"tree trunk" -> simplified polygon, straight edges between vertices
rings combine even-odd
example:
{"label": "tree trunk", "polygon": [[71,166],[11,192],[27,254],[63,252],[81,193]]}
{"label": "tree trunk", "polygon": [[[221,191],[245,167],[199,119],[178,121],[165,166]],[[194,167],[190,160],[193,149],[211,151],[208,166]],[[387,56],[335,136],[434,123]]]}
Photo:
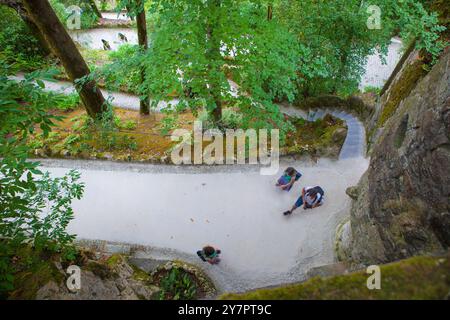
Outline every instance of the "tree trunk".
{"label": "tree trunk", "polygon": [[[89,75],[90,71],[86,63],[66,30],[58,18],[47,0],[23,0],[26,9],[36,24],[41,34],[46,40],[55,54],[61,61],[69,77],[72,82]],[[106,109],[104,97],[96,84],[95,79],[80,86],[76,86],[81,99],[89,115],[93,118],[97,118]]]}
{"label": "tree trunk", "polygon": [[96,15],[97,17],[102,18],[101,12],[99,10],[94,0],[88,0],[89,4]]}
{"label": "tree trunk", "polygon": [[208,67],[209,73],[209,92],[210,98],[208,104],[214,105],[214,109],[210,111],[215,124],[220,124],[222,117],[222,104],[221,81],[219,76],[222,72],[220,68],[223,58],[222,58],[220,50],[221,46],[221,39],[217,36],[216,36],[214,28],[219,24],[220,15],[219,8],[221,3],[220,0],[211,0],[209,3],[210,8],[206,33],[207,35],[207,56],[209,63]]}
{"label": "tree trunk", "polygon": [[45,55],[49,55],[51,53],[51,49],[45,39],[41,34],[37,26],[32,19],[26,10],[21,0],[0,0],[0,4],[5,5],[15,10],[27,26],[30,31],[33,35],[37,39],[42,50]]}
{"label": "tree trunk", "polygon": [[215,123],[220,123],[222,119],[222,105],[221,97],[219,96],[217,97],[215,97],[214,100],[216,107],[213,111],[212,115]]}
{"label": "tree trunk", "polygon": [[[137,6],[141,9],[136,17],[137,22],[138,38],[138,43],[142,51],[146,52],[148,48],[148,39],[146,22],[146,18],[145,9],[143,5],[142,0],[137,0]],[[147,115],[150,113],[149,98],[145,94],[145,99],[140,101],[140,113],[143,115]],[[143,83],[145,79],[145,68],[146,67],[142,66],[140,72],[141,83]]]}
{"label": "tree trunk", "polygon": [[271,2],[268,6],[268,18],[267,16],[268,21],[271,21],[273,18],[273,6]]}

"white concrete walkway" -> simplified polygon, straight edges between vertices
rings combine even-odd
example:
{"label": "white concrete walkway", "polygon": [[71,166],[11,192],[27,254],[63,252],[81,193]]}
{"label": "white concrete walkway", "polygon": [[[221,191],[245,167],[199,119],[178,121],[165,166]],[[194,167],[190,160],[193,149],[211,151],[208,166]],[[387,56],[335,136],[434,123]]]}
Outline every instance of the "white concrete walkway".
{"label": "white concrete walkway", "polygon": [[[333,243],[336,225],[348,214],[349,199],[344,192],[347,187],[355,184],[367,167],[367,160],[359,158],[345,161],[322,160],[316,165],[300,163],[284,163],[283,168],[291,164],[305,174],[289,194],[274,187],[277,176],[261,176],[257,167],[243,167],[189,168],[87,161],[41,160],[45,169],[57,176],[65,173],[70,169],[78,169],[82,174],[82,181],[86,183],[85,196],[74,203],[75,217],[68,230],[83,239],[115,241],[143,245],[159,248],[156,258],[182,258],[198,264],[204,268],[221,290],[238,291],[301,280],[309,268],[334,262]],[[291,207],[299,195],[301,187],[320,185],[325,189],[325,206],[307,211],[300,209],[291,217],[284,217],[282,213]],[[210,266],[201,262],[195,255],[196,251],[208,243],[223,249],[222,262],[219,266]]]}
{"label": "white concrete walkway", "polygon": [[[334,262],[334,235],[338,223],[349,214],[350,199],[345,193],[346,188],[356,184],[368,165],[368,160],[364,158],[364,129],[360,122],[351,115],[333,110],[317,110],[308,114],[295,108],[281,107],[282,112],[312,120],[322,117],[329,111],[340,118],[346,120],[349,127],[349,134],[343,148],[339,162],[323,159],[314,165],[305,163],[283,163],[279,173],[288,166],[294,166],[304,175],[290,193],[279,191],[274,185],[278,176],[260,176],[258,167],[249,166],[213,167],[180,167],[88,161],[42,160],[43,168],[56,176],[64,174],[70,169],[79,169],[87,188],[84,197],[74,203],[75,217],[68,230],[83,239],[102,240],[144,245],[155,248],[149,257],[160,259],[183,259],[202,266],[210,276],[221,291],[237,292],[261,287],[302,280],[309,269]],[[298,210],[293,216],[285,217],[281,214],[291,207],[299,195],[302,187],[321,185],[326,192],[324,206],[310,211]],[[223,252],[221,265],[213,266],[202,263],[194,253],[207,243],[221,248]],[[130,95],[104,92],[114,98],[114,106],[132,109],[138,109],[138,98]],[[74,90],[70,83],[58,82],[45,82],[48,90],[70,93]]]}

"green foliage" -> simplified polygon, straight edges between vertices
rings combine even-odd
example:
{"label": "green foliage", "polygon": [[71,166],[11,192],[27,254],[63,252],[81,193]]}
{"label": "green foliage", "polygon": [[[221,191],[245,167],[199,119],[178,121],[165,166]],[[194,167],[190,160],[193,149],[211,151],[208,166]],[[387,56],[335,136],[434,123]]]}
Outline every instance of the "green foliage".
{"label": "green foliage", "polygon": [[81,13],[81,29],[89,29],[94,27],[98,23],[98,18],[90,5],[88,1],[80,0],[72,0],[68,1],[62,0],[49,0],[50,3],[53,9],[64,26],[67,20],[73,13],[66,9],[71,5],[75,5],[81,8],[82,12]]}
{"label": "green foliage", "polygon": [[128,130],[132,130],[136,129],[137,125],[137,122],[133,120],[130,119],[125,121],[121,119],[117,116],[114,116],[114,122],[117,128],[122,129]]}
{"label": "green foliage", "polygon": [[[154,104],[167,99],[174,91],[180,95],[180,111],[189,108],[195,115],[205,109],[212,114],[215,109],[228,105],[233,107],[242,115],[242,126],[258,128],[279,128],[284,132],[288,129],[277,107],[272,104],[273,99],[285,97],[290,100],[294,99],[296,71],[299,49],[293,37],[278,24],[267,21],[265,7],[251,1],[229,0],[222,1],[220,6],[214,1],[195,1],[180,0],[168,2],[153,1],[150,13],[154,19],[155,29],[151,41],[152,45],[144,62],[146,66],[146,78],[141,89],[154,99]],[[233,95],[228,81],[229,76],[241,86],[240,95]],[[219,119],[213,118],[218,126],[225,126]]]}
{"label": "green foliage", "polygon": [[[299,90],[302,96],[313,96],[326,93],[336,93],[346,96],[356,91],[360,79],[363,74],[367,56],[376,53],[379,48],[382,55],[386,54],[392,35],[399,34],[406,43],[413,38],[417,38],[417,48],[426,50],[436,57],[443,48],[443,43],[437,40],[440,33],[444,28],[438,25],[438,20],[434,14],[429,14],[417,0],[394,1],[388,0],[383,0],[373,3],[356,0],[317,1],[313,0],[298,1],[294,0],[279,0],[275,8],[276,14],[279,19],[291,32],[297,36],[298,42],[306,48],[305,54],[300,62],[300,71]],[[371,14],[367,12],[368,6],[376,4],[381,10],[381,29],[370,29],[366,26],[368,18]],[[304,56],[309,57],[314,57],[316,63],[306,62],[306,70],[301,66],[305,66]]]}
{"label": "green foliage", "polygon": [[63,95],[63,94],[55,96],[55,105],[57,109],[64,111],[71,111],[75,109],[76,107],[80,105],[80,98],[78,94],[79,93],[72,93],[67,95]]}
{"label": "green foliage", "polygon": [[160,300],[164,300],[168,299],[173,300],[190,300],[194,299],[197,291],[197,286],[193,281],[190,275],[179,268],[173,267],[168,273],[168,274],[161,279],[160,283],[161,291],[160,296]]}
{"label": "green foliage", "polygon": [[162,135],[167,135],[173,130],[177,128],[179,118],[177,114],[172,112],[173,113],[167,113],[166,111],[165,117],[161,120],[160,127],[159,129]]}
{"label": "green foliage", "polygon": [[373,93],[379,95],[381,91],[381,89],[377,87],[369,86],[368,86],[364,88],[364,93]]}
{"label": "green foliage", "polygon": [[110,63],[102,67],[95,70],[96,77],[103,79],[108,89],[117,90],[123,88],[130,92],[137,94],[141,94],[140,87],[140,72],[141,66],[145,57],[140,51],[138,46],[134,45],[125,44],[120,46],[117,51],[111,51],[109,54]]}
{"label": "green foliage", "polygon": [[[108,104],[108,109],[102,114],[100,118],[90,123],[90,130],[87,131],[82,139],[90,140],[93,136],[94,131],[97,142],[100,147],[108,151],[128,149],[131,150],[137,150],[137,143],[133,139],[133,138],[125,134],[120,134],[117,124],[118,120],[121,125],[121,120],[116,117],[110,104]],[[130,123],[129,121],[128,126],[135,125]]]}
{"label": "green foliage", "polygon": [[42,81],[34,81],[39,77],[47,77],[51,75],[35,72],[26,76],[25,80],[20,82],[11,81],[6,77],[10,69],[0,60],[0,153],[2,157],[0,161],[0,237],[3,241],[1,245],[7,254],[0,255],[0,294],[11,290],[13,279],[13,271],[10,266],[13,252],[24,243],[28,243],[36,248],[62,252],[70,247],[74,236],[67,234],[66,228],[73,216],[71,205],[72,200],[81,198],[83,191],[84,185],[78,182],[80,176],[75,170],[60,178],[50,178],[49,173],[43,173],[38,169],[39,163],[27,161],[27,155],[30,150],[26,142],[29,135],[34,133],[36,125],[42,130],[43,137],[48,137],[54,120],[59,118],[50,115],[47,111],[47,105],[52,102],[52,96],[42,91]]}
{"label": "green foliage", "polygon": [[15,11],[12,9],[3,5],[0,5],[0,55],[3,60],[5,60],[11,64],[15,64],[16,69],[27,70],[27,71],[37,69],[43,66],[44,62],[42,59],[43,52],[38,41],[33,34]]}

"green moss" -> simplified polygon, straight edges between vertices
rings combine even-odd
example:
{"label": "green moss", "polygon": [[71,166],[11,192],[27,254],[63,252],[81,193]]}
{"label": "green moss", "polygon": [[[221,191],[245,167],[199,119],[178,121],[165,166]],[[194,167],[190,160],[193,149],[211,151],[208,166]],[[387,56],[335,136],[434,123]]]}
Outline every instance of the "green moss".
{"label": "green moss", "polygon": [[58,283],[62,283],[64,276],[55,266],[55,261],[59,260],[58,256],[42,250],[38,250],[26,245],[25,245],[18,249],[15,255],[14,269],[17,271],[14,274],[14,280],[13,284],[16,289],[9,294],[8,299],[17,300],[26,300],[35,299],[38,290],[47,283],[51,281]]}
{"label": "green moss", "polygon": [[113,254],[108,258],[106,262],[108,266],[112,268],[116,266],[122,262],[124,258],[122,255],[118,254]]}
{"label": "green moss", "polygon": [[132,264],[130,264],[133,270],[133,279],[146,283],[150,283],[152,279],[152,278],[148,273],[143,270]]}
{"label": "green moss", "polygon": [[[336,140],[336,131],[340,129],[345,129],[346,127],[344,122],[331,116],[327,115],[324,119],[320,119],[314,122],[306,122],[305,120],[301,119],[294,120],[293,123],[296,129],[296,133],[288,135],[285,148],[287,154],[307,154],[315,156],[322,156],[324,151],[337,146],[339,147],[334,149],[338,152],[344,143],[345,135]],[[337,154],[334,155],[326,154],[328,156],[337,156]]]}
{"label": "green moss", "polygon": [[379,117],[377,125],[378,128],[383,127],[387,121],[395,112],[401,101],[402,101],[408,96],[415,86],[419,79],[420,79],[427,73],[424,69],[421,61],[416,61],[416,62],[406,67],[400,78],[393,86],[390,93],[389,100],[386,102],[380,117]]}
{"label": "green moss", "polygon": [[368,274],[361,272],[327,278],[313,278],[303,283],[286,286],[273,289],[263,289],[241,294],[224,294],[220,299],[251,300],[265,299],[270,300],[289,300],[306,299],[310,300],[323,299],[341,300],[350,299],[389,299],[443,299],[448,295],[450,288],[450,254],[445,257],[416,257],[394,263],[381,266],[381,290],[369,290],[366,285]]}
{"label": "green moss", "polygon": [[102,279],[108,279],[112,277],[113,273],[108,265],[103,264],[95,261],[91,261],[86,265],[85,269],[92,272],[95,275],[101,278]]}

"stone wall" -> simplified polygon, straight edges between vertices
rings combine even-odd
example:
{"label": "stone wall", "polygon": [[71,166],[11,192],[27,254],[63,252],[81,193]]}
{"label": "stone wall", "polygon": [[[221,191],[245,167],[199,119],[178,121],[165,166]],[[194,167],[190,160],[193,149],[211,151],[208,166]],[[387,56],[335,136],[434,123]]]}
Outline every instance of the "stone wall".
{"label": "stone wall", "polygon": [[[409,94],[402,100],[386,122],[382,131],[373,146],[372,156],[369,169],[360,181],[352,207],[350,224],[351,230],[350,240],[341,246],[348,259],[357,263],[380,263],[392,261],[415,255],[442,250],[449,247],[450,243],[450,96],[450,52],[447,52],[426,76],[418,82]],[[394,95],[396,93],[388,90],[387,94]],[[389,99],[385,99],[383,103],[388,103]]]}

